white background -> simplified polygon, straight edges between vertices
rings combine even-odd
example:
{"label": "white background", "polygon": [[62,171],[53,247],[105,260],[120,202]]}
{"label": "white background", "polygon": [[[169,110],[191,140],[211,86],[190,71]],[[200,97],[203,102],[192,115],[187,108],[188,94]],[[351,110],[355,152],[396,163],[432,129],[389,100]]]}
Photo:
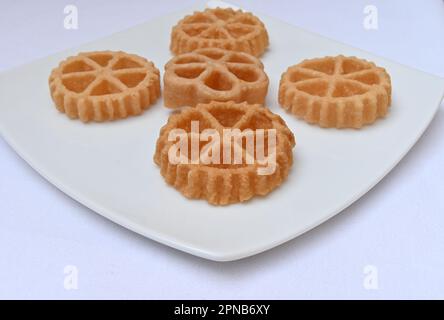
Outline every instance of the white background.
{"label": "white background", "polygon": [[[369,298],[444,298],[444,200],[443,195],[444,173],[444,114],[442,105],[431,125],[417,144],[393,171],[369,193],[333,219],[304,235],[268,252],[238,262],[220,263],[206,261],[158,244],[115,225],[67,197],[33,171],[4,141],[0,138],[0,298],[75,298],[220,299]],[[371,0],[236,1],[232,2],[249,10],[268,14],[309,30],[372,52],[407,65],[444,77],[444,2],[439,0]],[[185,0],[165,1],[104,1],[30,1],[2,0],[0,14],[0,71],[5,70],[124,29],[165,13],[177,11],[192,5],[194,1]],[[79,30],[63,29],[64,6],[75,3],[79,11]],[[379,30],[367,30],[363,27],[364,7],[375,4],[379,15]],[[64,267],[73,264],[78,268],[78,290],[64,289]],[[370,265],[376,267],[379,287],[375,290],[366,290],[364,268]]]}

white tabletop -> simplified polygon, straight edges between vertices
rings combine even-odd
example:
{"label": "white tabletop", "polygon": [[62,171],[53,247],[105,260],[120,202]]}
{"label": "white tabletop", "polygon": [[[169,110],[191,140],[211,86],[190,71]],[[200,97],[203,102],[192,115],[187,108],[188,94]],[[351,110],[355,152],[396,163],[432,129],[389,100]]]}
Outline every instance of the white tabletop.
{"label": "white tabletop", "polygon": [[[81,298],[214,299],[377,298],[444,298],[444,199],[442,195],[444,176],[444,114],[441,109],[422,138],[394,170],[369,193],[339,215],[312,231],[271,251],[237,262],[219,263],[203,260],[156,243],[129,231],[99,216],[62,193],[37,174],[0,138],[0,298]],[[369,1],[287,0],[278,2],[269,0],[241,1],[231,1],[251,11],[266,13],[306,29],[369,51],[410,66],[444,77],[444,2],[436,0],[373,0],[368,8]],[[188,0],[160,1],[73,1],[78,10],[78,30],[64,29],[64,2],[47,0],[36,2],[4,2],[0,11],[0,38],[2,42],[0,71],[8,69],[146,21],[151,18],[189,6],[195,2]],[[376,10],[378,15],[377,29],[368,29],[363,25]]]}

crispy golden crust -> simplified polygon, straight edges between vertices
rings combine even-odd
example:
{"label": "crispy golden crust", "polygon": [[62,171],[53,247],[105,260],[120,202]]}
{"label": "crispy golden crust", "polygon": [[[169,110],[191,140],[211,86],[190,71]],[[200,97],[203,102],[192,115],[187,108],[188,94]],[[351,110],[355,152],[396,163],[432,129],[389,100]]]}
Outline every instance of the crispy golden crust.
{"label": "crispy golden crust", "polygon": [[283,108],[309,123],[317,124],[322,127],[351,128],[360,128],[365,125],[373,123],[377,119],[385,116],[391,103],[391,82],[389,74],[383,68],[377,67],[374,63],[354,57],[340,56],[305,60],[298,64],[290,67],[281,77],[279,91],[279,102]]}
{"label": "crispy golden crust", "polygon": [[241,102],[245,101],[251,104],[264,104],[268,88],[269,80],[263,69],[263,65],[260,60],[249,54],[214,48],[200,49],[193,52],[179,55],[170,60],[165,67],[164,82],[164,105],[171,108],[183,106],[194,106],[200,103],[207,103],[213,101],[230,101]]}
{"label": "crispy golden crust", "polygon": [[[279,186],[288,175],[293,161],[292,149],[295,144],[294,136],[281,118],[264,107],[243,103],[237,104],[233,102],[212,102],[208,104],[200,104],[194,108],[189,107],[171,115],[166,125],[162,127],[157,143],[154,158],[155,163],[160,166],[161,173],[167,183],[173,186],[188,198],[203,199],[214,205],[225,205],[249,200],[256,195],[264,196]],[[241,164],[210,164],[172,163],[169,158],[169,150],[174,142],[168,141],[168,134],[175,129],[184,129],[190,138],[190,121],[199,121],[200,130],[211,128],[221,132],[224,128],[253,129],[276,129],[276,166],[273,174],[263,175],[258,174],[258,167],[264,165],[259,163],[249,164],[245,162]]]}
{"label": "crispy golden crust", "polygon": [[170,49],[176,55],[193,51],[200,48],[208,48],[212,47],[244,52],[257,56],[261,56],[269,45],[268,34],[263,23],[256,16],[241,10],[225,9],[217,8],[215,9],[207,9],[201,12],[197,12],[182,19],[172,30]]}
{"label": "crispy golden crust", "polygon": [[139,56],[122,52],[102,51],[80,53],[76,56],[70,57],[60,63],[58,67],[53,69],[49,78],[49,85],[52,98],[58,110],[65,113],[72,119],[78,118],[84,122],[95,121],[99,122],[118,119],[140,114],[160,97],[160,81],[159,72],[153,63]]}

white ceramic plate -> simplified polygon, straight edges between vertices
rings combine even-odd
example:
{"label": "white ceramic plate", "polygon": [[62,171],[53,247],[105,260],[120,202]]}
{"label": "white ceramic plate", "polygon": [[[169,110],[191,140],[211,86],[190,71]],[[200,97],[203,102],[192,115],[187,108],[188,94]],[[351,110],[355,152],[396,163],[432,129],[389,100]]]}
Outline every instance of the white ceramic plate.
{"label": "white ceramic plate", "polygon": [[[267,103],[271,110],[283,116],[297,138],[294,166],[286,183],[265,198],[257,198],[249,202],[225,207],[214,207],[201,200],[189,201],[174,189],[166,185],[152,159],[159,128],[166,122],[170,111],[163,107],[161,100],[141,116],[111,123],[85,125],[79,121],[72,121],[55,109],[49,95],[47,79],[51,69],[62,59],[79,51],[110,49],[123,50],[145,56],[151,60],[161,69],[170,58],[169,45],[171,27],[183,16],[199,7],[156,19],[144,24],[84,46],[49,57],[0,75],[0,129],[5,139],[35,170],[67,194],[100,214],[129,229],[172,247],[209,259],[225,261],[238,259],[262,252],[300,235],[335,215],[363,195],[395,166],[419,138],[435,114],[444,91],[444,80],[400,65],[272,19],[261,16],[268,29],[272,45],[262,58],[271,82]],[[386,68],[393,78],[393,103],[387,118],[361,130],[322,129],[305,123],[284,112],[277,104],[277,91],[280,75],[289,66],[306,58],[338,54],[355,55],[371,60]]]}

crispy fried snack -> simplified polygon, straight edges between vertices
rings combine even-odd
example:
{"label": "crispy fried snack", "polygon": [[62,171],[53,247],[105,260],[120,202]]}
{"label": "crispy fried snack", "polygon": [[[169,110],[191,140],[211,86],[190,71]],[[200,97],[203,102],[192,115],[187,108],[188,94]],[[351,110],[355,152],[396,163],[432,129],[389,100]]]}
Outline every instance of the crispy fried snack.
{"label": "crispy fried snack", "polygon": [[[188,198],[203,199],[214,205],[223,205],[245,201],[256,195],[264,196],[279,186],[288,175],[293,161],[292,149],[295,144],[294,136],[281,118],[264,107],[245,103],[237,104],[233,102],[212,102],[208,104],[199,104],[196,108],[189,107],[171,115],[167,123],[161,130],[157,143],[154,158],[155,163],[160,166],[161,174],[165,179],[167,183],[173,186]],[[201,157],[197,162],[193,162],[191,146],[193,137],[197,133],[192,130],[193,122],[199,122],[199,133],[203,134],[207,129],[212,129],[222,137],[225,129],[238,129],[242,132],[251,132],[260,129],[264,129],[264,159],[274,159],[274,169],[263,173],[258,169],[269,169],[271,162],[265,163],[259,158],[257,147],[255,153],[251,154],[247,145],[247,138],[222,145],[213,154],[219,163],[208,161]],[[170,134],[177,129],[183,130],[186,143],[186,154],[179,153],[186,161],[174,162],[170,159],[172,147],[177,141],[170,141]],[[233,150],[241,150],[242,161],[238,162],[234,161],[235,156],[228,162],[225,159],[226,154],[235,155]],[[275,133],[275,148],[270,149],[269,139],[272,139],[269,129]],[[199,141],[200,151],[205,150],[211,140]],[[245,160],[250,156],[250,161]]]}
{"label": "crispy fried snack", "polygon": [[239,10],[217,8],[215,9],[207,9],[201,12],[197,12],[182,19],[172,30],[170,49],[175,55],[193,51],[200,48],[208,48],[213,47],[244,52],[257,56],[261,56],[268,46],[269,42],[267,32],[263,23],[257,17],[250,13]]}
{"label": "crispy fried snack", "polygon": [[153,63],[139,56],[123,52],[103,51],[81,53],[76,56],[70,57],[60,63],[58,67],[53,69],[49,78],[49,85],[52,98],[58,110],[65,113],[72,119],[78,118],[84,122],[94,121],[98,122],[123,118],[132,115],[139,115],[160,97],[160,81],[159,72]]}
{"label": "crispy fried snack", "polygon": [[391,82],[389,74],[382,68],[378,67],[372,62],[354,57],[340,56],[305,60],[298,64],[288,68],[281,78],[279,90],[279,102],[283,108],[309,123],[317,124],[322,127],[351,128],[360,128],[365,125],[373,123],[376,119],[386,116],[391,102]]}
{"label": "crispy fried snack", "polygon": [[268,88],[269,80],[263,69],[263,65],[260,60],[249,54],[214,48],[202,49],[177,56],[170,60],[165,67],[164,82],[164,105],[171,108],[183,106],[194,106],[200,103],[207,103],[211,101],[230,101],[241,102],[245,101],[251,104],[264,104]]}

